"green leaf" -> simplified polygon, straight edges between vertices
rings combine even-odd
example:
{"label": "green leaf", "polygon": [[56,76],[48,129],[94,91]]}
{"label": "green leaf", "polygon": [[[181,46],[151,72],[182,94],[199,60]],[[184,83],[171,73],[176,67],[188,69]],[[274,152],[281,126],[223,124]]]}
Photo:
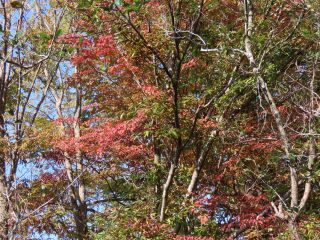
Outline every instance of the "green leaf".
{"label": "green leaf", "polygon": [[289,158],[290,161],[295,161],[296,159],[296,155],[292,153],[290,153]]}
{"label": "green leaf", "polygon": [[105,6],[101,7],[103,10],[108,12],[112,10],[113,8],[113,3],[108,6]]}
{"label": "green leaf", "polygon": [[16,8],[23,8],[23,4],[19,1],[13,1],[10,3],[11,7]]}
{"label": "green leaf", "polygon": [[151,134],[151,132],[147,130],[147,131],[144,132],[144,137],[149,137]]}
{"label": "green leaf", "polygon": [[78,8],[86,8],[91,6],[93,2],[92,0],[80,0],[78,6]]}
{"label": "green leaf", "polygon": [[125,8],[126,12],[135,12],[139,11],[140,7],[139,5],[134,5],[133,4],[129,5],[129,6]]}
{"label": "green leaf", "polygon": [[170,130],[169,128],[168,134],[174,137],[174,138],[178,138],[179,136],[179,132],[177,128],[171,128]]}
{"label": "green leaf", "polygon": [[14,109],[12,108],[10,108],[8,112],[11,116],[14,116]]}
{"label": "green leaf", "polygon": [[98,22],[99,20],[99,18],[97,14],[97,10],[95,10],[92,14],[92,20],[93,18],[94,22]]}
{"label": "green leaf", "polygon": [[40,39],[45,40],[49,40],[50,38],[50,37],[47,33],[43,32],[42,31],[39,35]]}
{"label": "green leaf", "polygon": [[121,6],[123,4],[122,1],[123,0],[115,0],[114,3],[116,6]]}
{"label": "green leaf", "polygon": [[62,35],[63,31],[62,29],[58,29],[56,33],[56,35],[57,37]]}

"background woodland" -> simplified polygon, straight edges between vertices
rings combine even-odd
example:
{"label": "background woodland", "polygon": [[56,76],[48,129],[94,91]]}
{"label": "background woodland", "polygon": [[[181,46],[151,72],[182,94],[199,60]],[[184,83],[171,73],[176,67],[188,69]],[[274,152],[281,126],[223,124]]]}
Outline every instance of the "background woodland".
{"label": "background woodland", "polygon": [[319,46],[320,42],[320,0],[57,0],[0,0],[0,238],[5,240],[14,239],[133,239],[294,239],[320,239],[320,164],[319,160],[320,110]]}

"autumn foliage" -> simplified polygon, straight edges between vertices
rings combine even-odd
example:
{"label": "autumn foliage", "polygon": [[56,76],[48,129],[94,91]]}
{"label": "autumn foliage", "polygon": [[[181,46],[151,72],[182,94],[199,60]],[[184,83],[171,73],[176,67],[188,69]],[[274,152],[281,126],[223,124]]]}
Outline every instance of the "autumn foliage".
{"label": "autumn foliage", "polygon": [[[0,117],[0,199],[0,239],[28,239],[51,235],[61,239],[164,239],[188,240],[235,239],[317,239],[320,233],[319,203],[320,199],[318,180],[320,176],[318,155],[319,119],[319,6],[311,1],[191,0],[135,0],[99,1],[74,0],[70,1],[42,1],[43,6],[36,1],[2,3],[3,24],[0,30],[5,48],[1,56]],[[25,29],[25,38],[5,24],[11,18],[10,11],[22,15],[16,26]],[[33,32],[29,32],[25,21],[34,26]],[[24,11],[35,17],[24,17]]]}

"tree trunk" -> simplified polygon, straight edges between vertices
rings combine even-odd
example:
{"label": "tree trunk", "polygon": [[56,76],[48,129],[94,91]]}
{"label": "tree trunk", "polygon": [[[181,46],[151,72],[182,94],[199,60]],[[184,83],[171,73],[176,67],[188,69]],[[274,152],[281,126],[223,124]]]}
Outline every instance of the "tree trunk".
{"label": "tree trunk", "polygon": [[81,204],[74,215],[76,225],[77,235],[77,239],[82,240],[88,240],[89,238],[88,234],[87,219],[87,210],[86,206],[82,205]]}
{"label": "tree trunk", "polygon": [[193,193],[196,188],[197,184],[200,174],[202,167],[206,159],[208,153],[213,142],[214,138],[217,134],[218,132],[217,130],[213,130],[210,134],[210,135],[202,150],[201,151],[199,158],[197,160],[196,165],[193,172],[189,185],[187,191],[187,197],[188,197]]}
{"label": "tree trunk", "polygon": [[155,213],[158,213],[161,200],[161,151],[159,145],[160,144],[158,140],[155,137],[154,140],[154,161],[155,177],[155,181],[154,190],[156,203],[154,209]]}
{"label": "tree trunk", "polygon": [[175,163],[171,163],[171,164],[168,175],[167,179],[164,185],[163,184],[162,200],[160,214],[160,219],[159,217],[160,222],[163,222],[165,217],[165,213],[167,205],[167,201],[168,193],[170,187],[172,183],[173,178],[175,173],[176,168],[176,164]]}
{"label": "tree trunk", "polygon": [[[77,213],[76,226],[79,237],[77,239],[82,240],[89,239],[88,233],[87,218],[87,213],[86,194],[85,183],[83,175],[84,172],[82,155],[79,146],[77,146],[76,157],[76,167],[78,179],[78,204]],[[74,136],[78,141],[81,136],[80,124],[82,101],[82,95],[81,86],[78,86],[77,90],[76,109],[75,115],[76,121],[74,125]]]}
{"label": "tree trunk", "polygon": [[[70,198],[75,226],[75,230],[76,238],[80,240],[85,240],[89,239],[89,233],[87,223],[88,222],[87,213],[88,213],[86,199],[86,192],[85,181],[83,175],[85,170],[84,167],[82,155],[78,145],[77,148],[74,161],[70,161],[71,157],[66,151],[65,154],[65,167],[69,183],[70,183]],[[74,115],[75,121],[76,122],[73,124],[74,136],[78,142],[81,136],[80,122],[81,112],[81,104],[82,99],[81,86],[78,85],[77,88],[76,103]],[[62,92],[60,97],[52,88],[51,90],[55,98],[56,104],[56,109],[59,117],[62,118],[64,117],[62,113],[61,107],[62,99]],[[62,130],[64,137],[66,134],[65,127],[63,123],[61,125]],[[73,168],[74,164],[76,169]]]}
{"label": "tree trunk", "polygon": [[[3,152],[0,152],[0,238],[5,240],[8,239],[8,208],[8,203],[6,195],[7,195],[6,173],[5,164],[5,157]],[[0,139],[1,141],[5,134],[4,129],[4,103],[3,105],[4,100],[4,96],[1,96],[3,94],[0,94],[0,101],[1,106],[0,111]]]}
{"label": "tree trunk", "polygon": [[5,165],[4,160],[3,158],[1,163],[0,170],[0,238],[4,240],[7,239],[8,233],[8,204],[6,194],[6,190],[5,171]]}
{"label": "tree trunk", "polygon": [[290,220],[288,224],[288,227],[290,232],[290,236],[292,240],[300,240],[301,238],[301,237],[298,231],[298,227],[296,221],[294,220]]}

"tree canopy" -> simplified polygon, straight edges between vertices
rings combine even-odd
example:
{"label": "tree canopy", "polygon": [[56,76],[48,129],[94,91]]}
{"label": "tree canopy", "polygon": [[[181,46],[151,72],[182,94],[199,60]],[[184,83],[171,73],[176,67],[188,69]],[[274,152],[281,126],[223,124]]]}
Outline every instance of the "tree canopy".
{"label": "tree canopy", "polygon": [[318,154],[320,139],[320,80],[319,76],[320,0],[77,0],[0,0],[0,239],[96,239],[164,239],[318,239],[320,235],[320,163]]}

